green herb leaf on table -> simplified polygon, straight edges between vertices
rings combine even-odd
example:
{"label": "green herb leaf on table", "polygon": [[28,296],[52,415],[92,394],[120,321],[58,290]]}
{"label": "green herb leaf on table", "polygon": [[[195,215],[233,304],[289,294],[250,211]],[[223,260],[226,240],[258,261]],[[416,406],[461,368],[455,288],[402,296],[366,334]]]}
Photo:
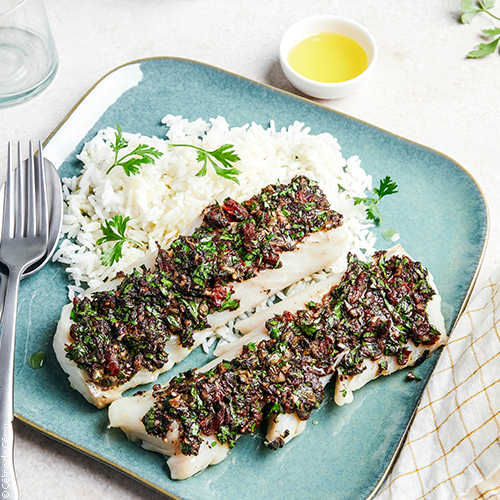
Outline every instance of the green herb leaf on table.
{"label": "green herb leaf on table", "polygon": [[114,246],[102,252],[101,261],[104,265],[110,266],[114,263],[119,261],[122,256],[123,244],[128,241],[136,244],[140,246],[143,245],[139,242],[125,237],[125,232],[127,224],[131,217],[124,218],[119,215],[115,215],[112,220],[108,220],[101,224],[101,229],[104,235],[104,236],[95,242],[100,245],[106,242],[111,242],[116,241]]}
{"label": "green herb leaf on table", "polygon": [[491,54],[495,52],[500,40],[500,28],[494,28],[492,29],[483,29],[482,32],[490,37],[497,35],[499,35],[496,39],[488,43],[482,43],[475,47],[474,50],[470,51],[467,55],[468,58],[481,58]]}
{"label": "green herb leaf on table", "polygon": [[163,155],[163,153],[150,146],[144,144],[140,144],[131,152],[118,159],[119,152],[128,146],[128,143],[123,139],[121,127],[117,124],[117,131],[115,135],[115,142],[110,145],[111,148],[115,154],[115,158],[113,163],[106,173],[107,175],[114,168],[118,166],[122,167],[127,176],[134,175],[140,172],[140,166],[147,164],[152,164],[157,159]]}
{"label": "green herb leaf on table", "polygon": [[207,173],[207,165],[210,163],[214,169],[217,175],[237,183],[240,184],[236,176],[242,172],[233,166],[233,163],[240,161],[239,156],[235,153],[233,144],[225,144],[212,151],[208,151],[198,146],[187,144],[170,144],[169,147],[190,147],[198,151],[197,161],[203,164],[202,168],[197,172],[196,176],[205,176]]}
{"label": "green herb leaf on table", "polygon": [[373,192],[378,198],[370,197],[363,198],[361,197],[354,197],[354,205],[365,204],[367,215],[368,220],[373,220],[376,225],[382,224],[383,217],[379,209],[379,201],[386,196],[397,193],[397,183],[391,179],[392,178],[388,175],[380,181],[378,188],[373,188]]}
{"label": "green herb leaf on table", "polygon": [[[478,0],[478,5],[472,0],[462,0],[461,5],[462,12],[461,19],[462,23],[466,24],[470,24],[477,14],[483,12],[500,21],[500,19],[489,10],[494,7],[496,0]],[[500,38],[496,38],[488,43],[482,43],[477,46],[467,54],[467,58],[481,58],[489,55],[495,52],[499,42]],[[490,29],[483,29],[482,33],[489,37],[500,36],[500,28],[494,28]]]}
{"label": "green herb leaf on table", "polygon": [[473,0],[462,0],[461,4],[462,14],[461,19],[462,23],[466,24],[470,24],[474,18],[478,13],[483,10],[475,4]]}
{"label": "green herb leaf on table", "polygon": [[478,0],[478,5],[472,0],[462,0],[461,4],[462,14],[461,19],[462,23],[466,24],[470,24],[474,18],[478,13],[483,12],[500,21],[500,18],[491,13],[490,11],[495,5],[496,0]]}

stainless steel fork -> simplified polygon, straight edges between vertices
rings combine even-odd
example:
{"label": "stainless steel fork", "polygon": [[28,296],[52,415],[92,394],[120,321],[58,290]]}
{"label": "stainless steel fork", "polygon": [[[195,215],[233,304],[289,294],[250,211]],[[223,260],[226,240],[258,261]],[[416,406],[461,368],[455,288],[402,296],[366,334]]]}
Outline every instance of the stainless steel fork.
{"label": "stainless steel fork", "polygon": [[13,402],[14,359],[18,293],[21,275],[27,267],[42,258],[47,250],[48,240],[48,219],[46,187],[44,175],[42,146],[40,142],[38,158],[34,158],[32,142],[29,146],[29,158],[24,172],[20,143],[18,146],[18,168],[13,173],[11,146],[9,142],[7,180],[5,185],[3,223],[0,244],[0,263],[4,265],[8,272],[8,278],[3,320],[0,338],[0,422],[2,437],[1,457],[2,467],[2,495],[10,500],[20,498],[15,474],[13,457],[14,445],[13,422],[14,407]]}

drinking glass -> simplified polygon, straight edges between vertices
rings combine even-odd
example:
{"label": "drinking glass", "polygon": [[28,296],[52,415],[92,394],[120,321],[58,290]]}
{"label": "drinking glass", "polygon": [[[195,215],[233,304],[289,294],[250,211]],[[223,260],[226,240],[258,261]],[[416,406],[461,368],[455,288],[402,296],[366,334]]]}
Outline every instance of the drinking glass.
{"label": "drinking glass", "polygon": [[25,101],[46,88],[53,79],[57,71],[58,65],[58,56],[42,0],[0,0],[0,108],[8,106]]}

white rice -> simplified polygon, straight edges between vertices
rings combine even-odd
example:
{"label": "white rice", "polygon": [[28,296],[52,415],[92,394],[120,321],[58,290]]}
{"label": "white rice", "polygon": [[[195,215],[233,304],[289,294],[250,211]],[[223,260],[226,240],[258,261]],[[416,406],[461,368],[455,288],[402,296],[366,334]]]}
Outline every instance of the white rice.
{"label": "white rice", "polygon": [[[105,173],[113,163],[115,155],[110,146],[115,140],[116,130],[109,128],[101,131],[85,146],[78,157],[83,163],[81,176],[63,179],[63,189],[66,203],[63,219],[63,233],[65,238],[53,259],[66,264],[72,282],[69,286],[70,298],[90,287],[94,289],[121,270],[127,271],[137,261],[156,250],[156,241],[162,247],[168,247],[175,238],[186,231],[192,222],[209,203],[222,192],[238,201],[248,199],[267,185],[287,181],[300,172],[318,181],[334,209],[344,215],[344,224],[350,229],[350,250],[360,256],[372,254],[375,240],[362,205],[354,205],[353,196],[363,197],[372,186],[372,179],[361,167],[357,155],[344,160],[337,140],[330,134],[311,135],[309,128],[298,122],[277,131],[273,121],[267,129],[254,123],[231,128],[222,116],[206,122],[200,119],[191,122],[179,116],[167,115],[162,121],[167,126],[166,139],[122,133],[129,146],[120,152],[120,157],[141,144],[151,145],[164,154],[154,164],[144,165],[138,175],[127,176],[122,167],[115,167],[109,174]],[[197,160],[197,153],[193,148],[168,146],[175,143],[192,144],[211,151],[225,144],[231,144],[241,160],[235,165],[241,172],[238,178],[240,185],[216,175],[212,167],[208,165],[207,176],[201,177],[195,176],[202,166]],[[126,242],[123,248],[123,258],[108,268],[101,263],[101,253],[114,243],[95,244],[103,235],[99,224],[116,216],[130,217],[125,234],[127,238],[141,242],[142,247]],[[286,295],[326,277],[326,273],[320,273],[288,288]],[[230,340],[234,337],[231,325],[218,330],[218,335]]]}

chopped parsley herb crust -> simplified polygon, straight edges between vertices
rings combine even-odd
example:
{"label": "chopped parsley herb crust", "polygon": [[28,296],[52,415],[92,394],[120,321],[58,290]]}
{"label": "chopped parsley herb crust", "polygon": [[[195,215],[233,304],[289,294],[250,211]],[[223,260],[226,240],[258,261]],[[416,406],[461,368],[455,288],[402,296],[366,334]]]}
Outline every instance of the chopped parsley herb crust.
{"label": "chopped parsley herb crust", "polygon": [[87,371],[95,383],[108,387],[122,384],[131,379],[142,367],[152,371],[162,368],[169,359],[164,347],[172,335],[178,335],[183,347],[190,347],[194,344],[193,332],[208,328],[207,315],[217,312],[238,309],[240,302],[231,298],[234,291],[230,284],[250,279],[264,269],[281,268],[280,254],[285,251],[292,251],[303,238],[314,232],[340,226],[343,217],[331,209],[325,196],[315,182],[299,175],[288,184],[268,186],[259,194],[241,204],[229,198],[221,204],[215,203],[204,210],[202,223],[191,236],[179,236],[167,250],[160,248],[154,270],[138,269],[128,275],[120,274],[122,280],[115,290],[94,293],[91,297],[74,299],[70,335],[74,342],[66,346],[66,356],[76,362],[79,368]]}
{"label": "chopped parsley herb crust", "polygon": [[[409,339],[416,344],[433,345],[439,338],[439,332],[429,322],[425,307],[435,293],[427,281],[428,273],[420,264],[405,257],[396,256],[386,259],[385,252],[377,252],[374,263],[364,263],[351,254],[348,258],[348,268],[340,284],[329,291],[320,303],[309,302],[306,308],[295,313],[286,312],[269,320],[266,325],[270,338],[257,344],[250,343],[244,347],[240,355],[231,360],[222,362],[209,372],[203,374],[192,369],[171,380],[165,387],[155,384],[153,395],[156,401],[142,420],[148,434],[165,438],[171,425],[175,420],[179,425],[182,452],[187,455],[197,455],[202,441],[201,435],[215,435],[219,443],[226,443],[232,448],[238,435],[252,433],[267,416],[296,413],[299,419],[307,420],[313,410],[318,409],[325,397],[321,377],[331,374],[338,369],[345,374],[354,375],[362,371],[362,363],[367,358],[375,361],[383,356],[396,356],[399,364],[404,365],[408,359],[407,347]],[[271,449],[283,447],[285,435],[268,444]]]}

